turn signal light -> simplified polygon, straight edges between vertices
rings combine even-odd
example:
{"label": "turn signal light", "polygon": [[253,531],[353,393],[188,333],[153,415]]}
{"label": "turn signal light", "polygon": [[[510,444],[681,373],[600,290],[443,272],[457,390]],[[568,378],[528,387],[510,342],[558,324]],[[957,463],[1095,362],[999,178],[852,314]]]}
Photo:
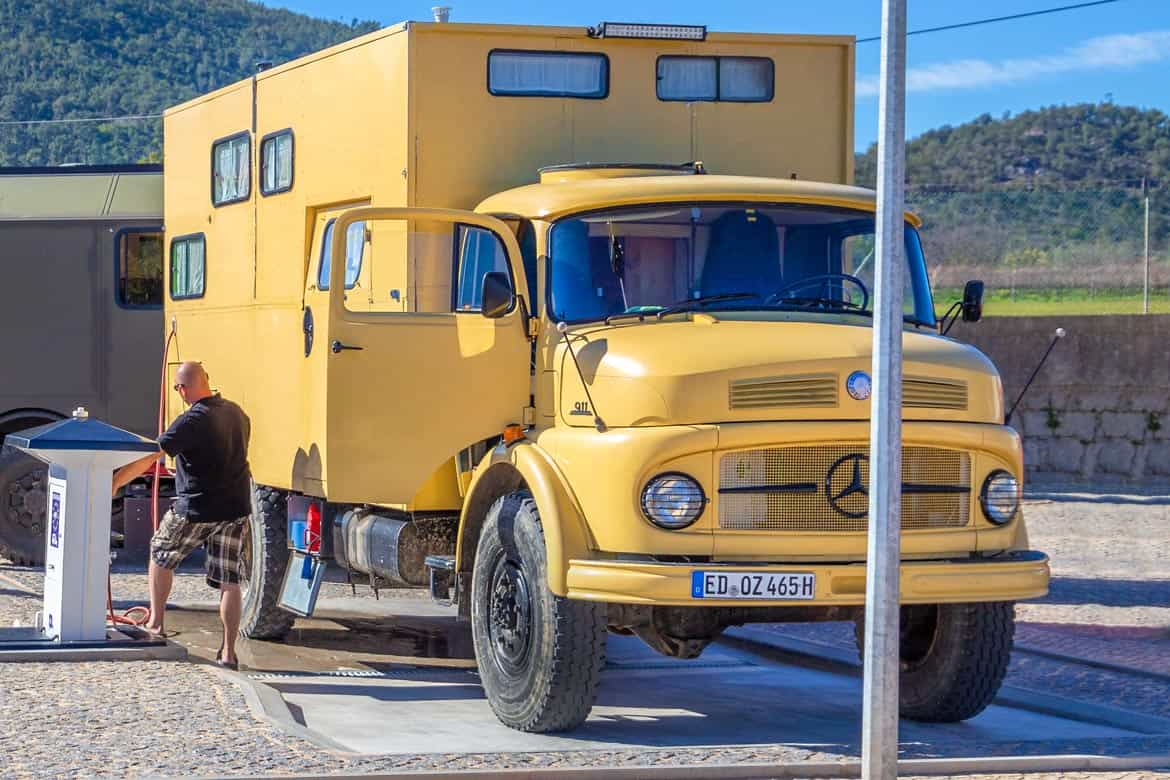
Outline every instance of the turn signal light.
{"label": "turn signal light", "polygon": [[512,424],[505,427],[502,434],[504,444],[509,445],[520,440],[525,438],[525,433],[523,427],[517,424]]}

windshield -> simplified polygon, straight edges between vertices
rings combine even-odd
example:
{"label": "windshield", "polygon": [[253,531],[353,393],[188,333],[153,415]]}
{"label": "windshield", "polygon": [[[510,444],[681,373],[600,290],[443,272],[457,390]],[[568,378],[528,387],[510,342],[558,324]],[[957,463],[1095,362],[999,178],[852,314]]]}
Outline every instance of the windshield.
{"label": "windshield", "polygon": [[[620,315],[689,310],[795,310],[872,316],[873,304],[875,227],[873,213],[848,209],[794,205],[674,205],[619,209],[559,220],[552,228],[549,246],[550,271],[549,300],[553,319],[570,322],[592,321]],[[908,223],[905,229],[905,312],[908,319],[929,325],[936,323],[918,232]]]}

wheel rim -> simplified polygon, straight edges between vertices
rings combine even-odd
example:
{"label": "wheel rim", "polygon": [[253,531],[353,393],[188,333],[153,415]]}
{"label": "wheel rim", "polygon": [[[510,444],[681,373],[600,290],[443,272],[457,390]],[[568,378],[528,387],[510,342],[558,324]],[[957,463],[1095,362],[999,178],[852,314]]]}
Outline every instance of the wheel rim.
{"label": "wheel rim", "polygon": [[494,569],[491,582],[488,622],[489,637],[495,661],[502,671],[511,675],[522,673],[531,644],[533,627],[531,592],[523,571],[520,567],[503,558]]}
{"label": "wheel rim", "polygon": [[250,592],[253,575],[252,567],[254,558],[252,546],[253,533],[250,520],[245,523],[245,528],[243,532],[240,550],[239,567],[241,599],[247,600]]}
{"label": "wheel rim", "polygon": [[904,608],[901,616],[899,650],[902,671],[910,670],[922,664],[930,655],[938,635],[939,611],[937,605],[921,605]]}
{"label": "wheel rim", "polygon": [[39,536],[43,531],[43,520],[46,508],[46,494],[44,481],[39,471],[34,470],[9,483],[9,494],[7,498],[7,509],[13,525],[30,536]]}

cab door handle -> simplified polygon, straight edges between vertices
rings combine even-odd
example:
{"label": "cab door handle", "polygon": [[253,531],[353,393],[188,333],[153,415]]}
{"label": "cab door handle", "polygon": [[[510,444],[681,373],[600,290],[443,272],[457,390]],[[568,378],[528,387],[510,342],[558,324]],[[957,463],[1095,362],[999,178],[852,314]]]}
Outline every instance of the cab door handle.
{"label": "cab door handle", "polygon": [[364,348],[360,346],[348,345],[344,344],[338,340],[333,340],[331,344],[331,351],[336,354],[344,350],[363,350]]}

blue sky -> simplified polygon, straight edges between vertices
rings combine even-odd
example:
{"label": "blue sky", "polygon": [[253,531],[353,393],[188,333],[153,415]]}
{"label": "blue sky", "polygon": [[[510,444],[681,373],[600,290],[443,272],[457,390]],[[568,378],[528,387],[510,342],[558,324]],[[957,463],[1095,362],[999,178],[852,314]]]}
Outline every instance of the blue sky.
{"label": "blue sky", "polygon": [[[911,137],[943,124],[958,124],[987,112],[995,116],[1047,105],[1102,101],[1109,95],[1115,103],[1170,111],[1170,0],[1122,0],[1112,4],[1021,20],[911,37],[908,46],[907,132]],[[453,7],[452,21],[586,26],[602,21],[646,21],[706,24],[710,29],[732,31],[849,34],[867,38],[880,32],[880,0],[721,0],[717,1],[677,0],[534,2],[530,0],[444,0]],[[1079,0],[908,0],[910,30],[1071,4]],[[320,17],[345,20],[372,19],[388,24],[408,19],[429,20],[432,2],[402,2],[398,0],[267,0],[266,5],[282,7]],[[877,42],[857,44],[857,149],[865,149],[877,136],[876,86],[880,48]]]}

